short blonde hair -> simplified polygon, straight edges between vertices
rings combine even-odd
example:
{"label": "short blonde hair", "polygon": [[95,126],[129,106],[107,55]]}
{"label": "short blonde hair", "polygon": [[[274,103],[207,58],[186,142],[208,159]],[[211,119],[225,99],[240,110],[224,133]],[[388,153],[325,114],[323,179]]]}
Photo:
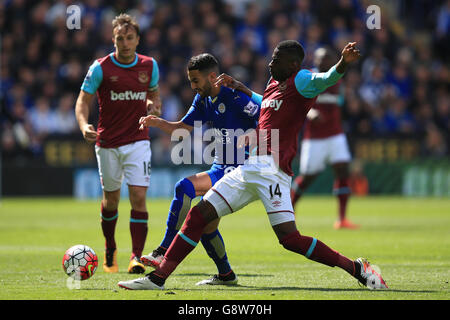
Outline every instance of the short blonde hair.
{"label": "short blonde hair", "polygon": [[120,14],[113,19],[112,24],[113,30],[114,30],[118,27],[125,27],[125,30],[128,30],[129,27],[133,27],[138,35],[139,35],[140,30],[139,25],[135,19],[135,18],[127,14],[123,13]]}

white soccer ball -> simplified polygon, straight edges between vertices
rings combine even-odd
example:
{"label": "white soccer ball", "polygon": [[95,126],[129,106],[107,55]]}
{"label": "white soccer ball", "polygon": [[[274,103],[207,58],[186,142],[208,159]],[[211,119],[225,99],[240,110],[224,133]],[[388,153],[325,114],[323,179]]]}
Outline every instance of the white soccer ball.
{"label": "white soccer ball", "polygon": [[63,268],[66,274],[71,277],[78,280],[85,280],[93,276],[97,268],[98,264],[98,259],[96,254],[94,250],[88,246],[84,245],[76,245],[66,250],[63,258],[62,263]]}

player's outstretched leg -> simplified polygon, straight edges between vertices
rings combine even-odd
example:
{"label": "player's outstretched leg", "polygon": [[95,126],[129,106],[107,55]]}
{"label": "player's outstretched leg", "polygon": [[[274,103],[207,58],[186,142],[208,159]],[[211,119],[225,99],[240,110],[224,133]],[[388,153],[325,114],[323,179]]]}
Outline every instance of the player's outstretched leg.
{"label": "player's outstretched leg", "polygon": [[212,221],[219,218],[214,208],[211,204],[203,200],[189,211],[189,212],[182,228],[175,237],[172,243],[166,253],[163,260],[157,269],[146,275],[146,277],[128,281],[122,281],[118,283],[119,287],[134,290],[145,290],[164,289],[165,280],[171,275],[176,268],[197,245],[201,238],[205,227]]}
{"label": "player's outstretched leg", "polygon": [[193,184],[189,179],[185,178],[176,183],[174,190],[174,197],[171,203],[169,210],[165,235],[159,247],[149,254],[141,257],[141,261],[146,265],[154,268],[158,267],[161,262],[164,255],[181,227],[190,208],[192,199],[196,198],[196,192]]}
{"label": "player's outstretched leg", "polygon": [[366,259],[359,258],[354,261],[342,255],[338,252],[330,248],[326,244],[315,238],[307,236],[302,236],[296,228],[295,222],[287,222],[278,225],[272,226],[279,239],[281,245],[286,249],[300,254],[311,260],[324,264],[331,267],[337,266],[345,270],[362,284],[371,289],[385,289],[387,286],[380,273],[374,270]]}

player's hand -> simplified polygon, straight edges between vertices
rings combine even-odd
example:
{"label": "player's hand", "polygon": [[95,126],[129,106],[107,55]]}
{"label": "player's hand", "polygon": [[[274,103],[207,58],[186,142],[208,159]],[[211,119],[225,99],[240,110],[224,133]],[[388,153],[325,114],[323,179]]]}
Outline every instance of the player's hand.
{"label": "player's hand", "polygon": [[217,87],[224,86],[228,87],[234,90],[243,85],[241,82],[235,79],[229,75],[224,73],[223,73],[217,77],[215,82],[214,85],[215,86]]}
{"label": "player's hand", "polygon": [[145,127],[148,127],[155,126],[156,123],[159,118],[159,117],[153,115],[149,115],[145,117],[141,117],[139,121],[139,126],[140,124],[139,130],[144,130]]}
{"label": "player's hand", "polygon": [[252,97],[252,91],[248,88],[241,82],[235,79],[229,75],[224,73],[223,73],[217,77],[214,86],[218,87],[223,86],[225,86],[234,90],[236,90],[240,91],[244,93],[250,97]]}
{"label": "player's hand", "polygon": [[307,114],[307,119],[313,122],[317,122],[321,120],[322,119],[320,111],[316,109],[312,108],[311,108]]}
{"label": "player's hand", "polygon": [[87,124],[81,129],[84,138],[88,143],[92,143],[96,141],[98,134],[93,125],[89,124]]}
{"label": "player's hand", "polygon": [[357,47],[356,49],[356,42],[351,42],[347,44],[342,51],[341,56],[342,54],[342,58],[346,64],[351,63],[357,60],[361,57],[360,51]]}

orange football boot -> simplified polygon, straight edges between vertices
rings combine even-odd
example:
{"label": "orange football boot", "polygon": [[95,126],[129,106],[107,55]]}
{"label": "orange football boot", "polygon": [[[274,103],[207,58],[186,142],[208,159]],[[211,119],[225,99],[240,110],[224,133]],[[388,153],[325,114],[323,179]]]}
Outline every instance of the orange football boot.
{"label": "orange football boot", "polygon": [[334,228],[337,229],[356,229],[360,228],[360,225],[352,223],[351,221],[347,219],[342,219],[344,220],[339,220],[334,223]]}
{"label": "orange football boot", "polygon": [[116,273],[118,272],[117,253],[117,248],[111,249],[106,248],[105,251],[104,259],[103,264],[103,268],[104,272],[111,273]]}
{"label": "orange football boot", "polygon": [[141,274],[145,272],[145,266],[137,256],[134,256],[130,261],[128,269],[128,273],[133,274]]}

